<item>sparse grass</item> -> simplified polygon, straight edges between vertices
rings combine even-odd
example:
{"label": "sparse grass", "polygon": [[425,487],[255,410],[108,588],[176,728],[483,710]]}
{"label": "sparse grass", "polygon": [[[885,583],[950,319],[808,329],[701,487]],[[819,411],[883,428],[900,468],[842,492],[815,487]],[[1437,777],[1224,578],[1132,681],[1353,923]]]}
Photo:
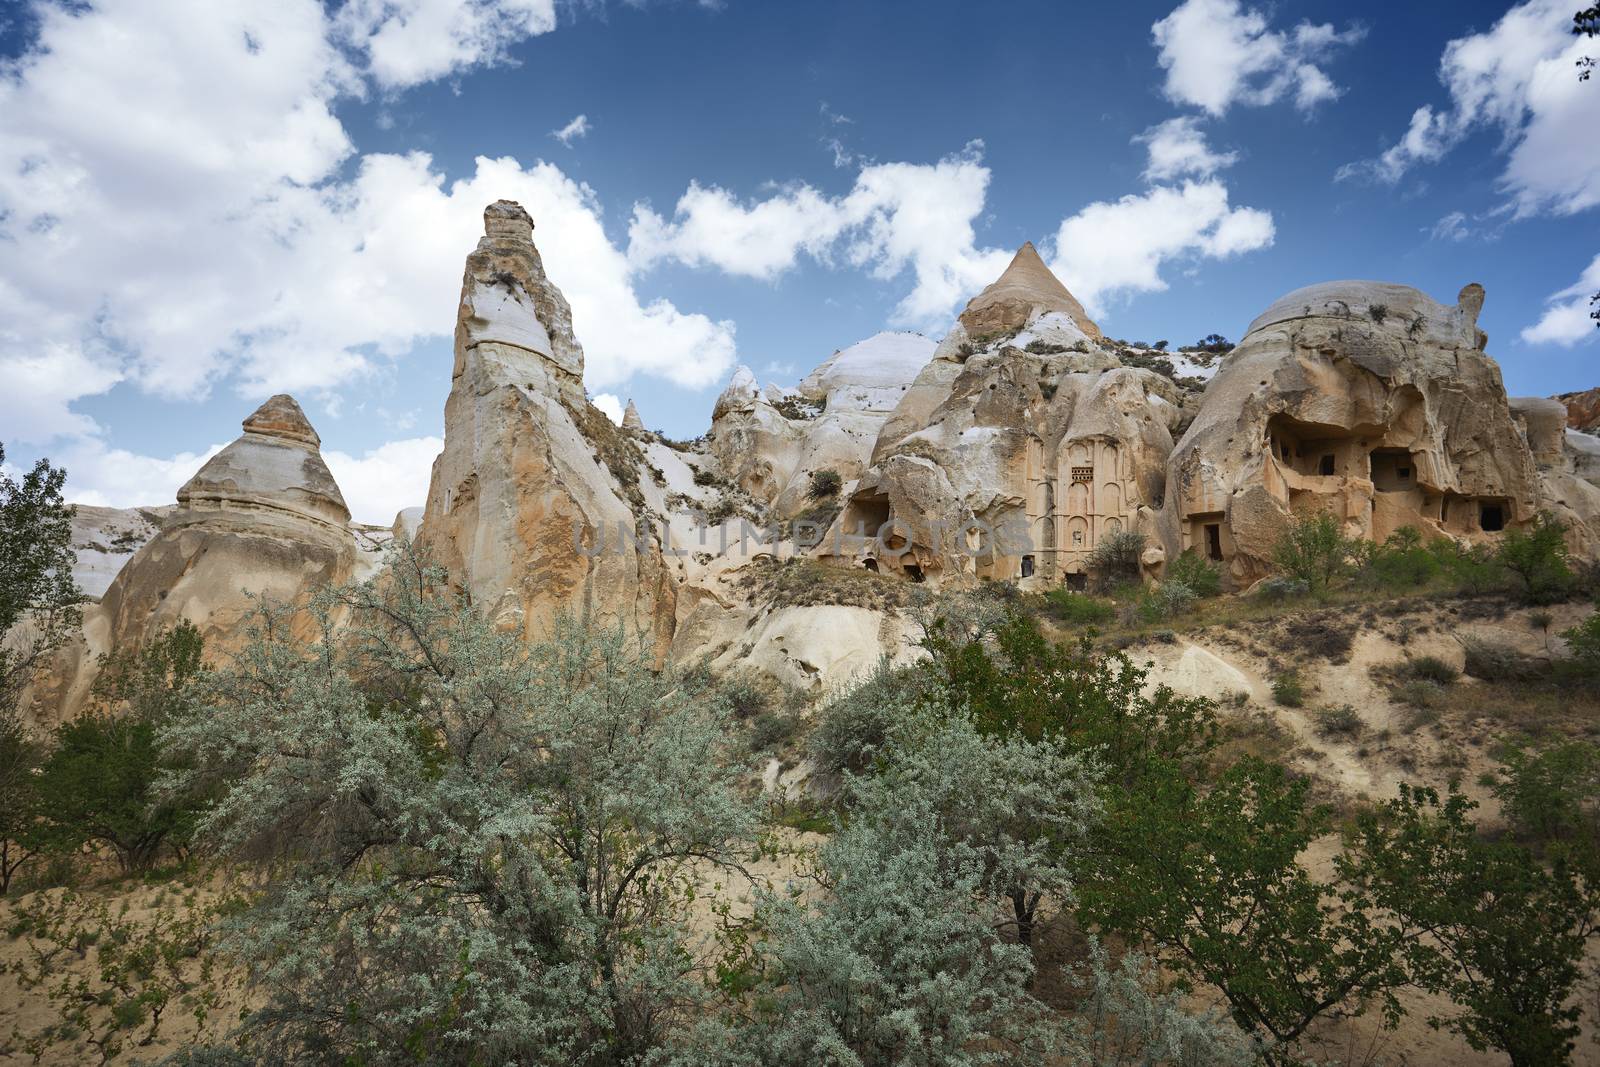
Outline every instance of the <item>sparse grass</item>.
{"label": "sparse grass", "polygon": [[740,581],[740,589],[750,595],[752,600],[763,600],[775,607],[795,607],[825,605],[855,606],[887,611],[905,608],[909,603],[913,583],[893,576],[876,574],[860,567],[845,567],[826,565],[813,560],[791,558],[782,560],[759,560],[747,567]]}
{"label": "sparse grass", "polygon": [[1441,687],[1451,685],[1458,676],[1458,672],[1454,666],[1439,657],[1428,655],[1424,655],[1405,661],[1402,668],[1402,673],[1411,680],[1430,682]]}
{"label": "sparse grass", "polygon": [[1064,588],[1056,588],[1044,593],[1045,611],[1054,620],[1067,625],[1088,626],[1102,626],[1113,621],[1117,614],[1116,605],[1110,601],[1074,592]]}

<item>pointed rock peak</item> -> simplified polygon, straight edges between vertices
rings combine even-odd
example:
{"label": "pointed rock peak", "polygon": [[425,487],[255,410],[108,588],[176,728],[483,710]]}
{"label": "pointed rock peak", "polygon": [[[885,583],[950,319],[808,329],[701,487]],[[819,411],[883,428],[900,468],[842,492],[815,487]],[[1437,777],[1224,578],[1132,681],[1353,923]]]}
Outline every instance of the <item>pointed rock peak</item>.
{"label": "pointed rock peak", "polygon": [[641,430],[645,428],[636,406],[630,397],[625,410],[622,425],[624,429],[633,430]]}
{"label": "pointed rock peak", "polygon": [[301,407],[293,397],[287,394],[277,394],[269,399],[243,421],[242,427],[245,432],[300,442],[314,449],[320,448],[320,438],[306,417]]}
{"label": "pointed rock peak", "polygon": [[1103,335],[1080,303],[1044,262],[1031,242],[1024,242],[1000,277],[970,302],[960,317],[969,334],[976,335],[1006,329],[1021,329],[1039,314],[1054,311],[1068,314],[1087,336],[1098,339]]}
{"label": "pointed rock peak", "polygon": [[719,396],[713,411],[713,421],[728,411],[746,409],[760,397],[760,387],[754,374],[748,366],[740,365],[734,369],[727,385]]}
{"label": "pointed rock peak", "polygon": [[501,199],[487,206],[484,212],[485,235],[492,239],[508,239],[531,243],[534,226],[532,218],[521,205],[513,201]]}
{"label": "pointed rock peak", "polygon": [[351,517],[340,490],[319,451],[320,439],[295,400],[284,393],[270,399],[243,421],[244,434],[216,454],[177,492],[178,502],[196,513],[222,509],[238,514],[291,513],[342,529]]}

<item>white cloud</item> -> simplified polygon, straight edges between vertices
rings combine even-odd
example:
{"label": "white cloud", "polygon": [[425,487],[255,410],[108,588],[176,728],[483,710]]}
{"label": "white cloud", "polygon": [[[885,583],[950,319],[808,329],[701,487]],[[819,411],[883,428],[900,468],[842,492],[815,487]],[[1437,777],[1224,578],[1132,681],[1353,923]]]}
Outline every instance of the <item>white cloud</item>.
{"label": "white cloud", "polygon": [[1429,231],[1433,240],[1463,241],[1473,234],[1473,229],[1467,225],[1467,215],[1460,211],[1454,211],[1442,216]]}
{"label": "white cloud", "polygon": [[585,114],[579,114],[560,129],[551,131],[551,136],[560,141],[563,145],[570,146],[572,141],[586,136],[590,129],[590,125]]}
{"label": "white cloud", "polygon": [[1270,29],[1268,19],[1262,12],[1244,8],[1238,0],[1187,0],[1152,27],[1160,64],[1166,72],[1165,94],[1176,102],[1200,107],[1218,117],[1235,104],[1268,105],[1293,92],[1295,105],[1304,111],[1338,97],[1342,91],[1319,66],[1337,47],[1353,44],[1364,36],[1365,30],[1357,25],[1339,32],[1332,25],[1301,22],[1290,33]]}
{"label": "white cloud", "polygon": [[[980,143],[935,164],[875,164],[862,168],[849,194],[832,198],[807,185],[786,186],[764,200],[745,202],[726,190],[692,184],[669,220],[638,204],[630,231],[629,258],[642,268],[666,259],[769,281],[793,267],[803,253],[828,266],[846,262],[886,281],[910,271],[914,285],[894,311],[895,324],[930,327],[946,326],[953,310],[996,278],[1011,258],[1012,249],[978,248],[972,222],[983,214],[990,171],[982,163]],[[1275,233],[1270,213],[1249,208],[1230,208],[1225,185],[1215,179],[1156,187],[1112,203],[1093,203],[1059,225],[1053,266],[1087,307],[1103,310],[1113,296],[1166,288],[1159,269],[1175,259],[1222,258],[1271,245]],[[1178,122],[1146,131],[1152,147],[1152,169],[1161,173],[1211,172],[1233,160],[1210,151],[1199,132]]]}
{"label": "white cloud", "polygon": [[1004,250],[977,250],[972,221],[982,213],[990,172],[982,163],[981,143],[975,142],[962,151],[932,164],[890,163],[862,167],[850,192],[833,198],[804,183],[784,187],[763,201],[743,202],[728,190],[691,184],[668,220],[644,205],[636,205],[630,230],[629,259],[642,270],[668,258],[694,266],[712,266],[728,273],[769,280],[794,267],[802,253],[823,264],[846,262],[886,281],[910,270],[915,284],[893,313],[899,324],[925,324],[947,315],[952,304],[992,281],[1008,260]]}
{"label": "white cloud", "polygon": [[387,442],[358,458],[337,450],[325,450],[323,455],[356,521],[377,525],[389,525],[401,509],[426,504],[432,464],[443,448],[443,440],[435,435]]}
{"label": "white cloud", "polygon": [[511,46],[527,38],[556,29],[555,0],[350,0],[339,11],[335,23],[340,38],[365,55],[371,76],[385,89],[403,89],[473,67],[507,63]]}
{"label": "white cloud", "polygon": [[[361,92],[361,82],[331,38],[333,26],[316,0],[196,5],[185,0],[107,0],[94,7],[40,7],[39,40],[0,80],[0,379],[0,423],[8,437],[43,443],[53,436],[94,434],[97,426],[71,404],[120,383],[161,396],[198,399],[223,380],[250,399],[285,390],[324,401],[422,339],[448,335],[453,325],[460,261],[481,232],[481,207],[503,196],[520,199],[538,220],[544,262],[572,304],[593,385],[605,386],[644,372],[690,387],[712,383],[733,363],[733,326],[638,297],[627,258],[604,235],[595,194],[550,164],[480,159],[473,174],[448,186],[426,153],[359,155],[331,108],[340,95]],[[420,5],[361,6],[391,19],[422,17]]]}
{"label": "white cloud", "polygon": [[1150,181],[1169,180],[1191,174],[1203,178],[1209,177],[1218,170],[1231,166],[1238,160],[1237,152],[1218,153],[1211,151],[1195,117],[1186,116],[1170,119],[1151,128],[1134,140],[1147,146],[1149,162],[1143,176]]}
{"label": "white cloud", "polygon": [[1116,201],[1092,203],[1061,223],[1056,236],[1051,267],[1091,312],[1102,312],[1113,297],[1131,292],[1164,290],[1167,286],[1160,273],[1164,262],[1189,258],[1223,258],[1272,245],[1275,232],[1271,213],[1247,207],[1230,208],[1228,190],[1217,180],[1184,183],[1181,187],[1157,186],[1142,194],[1125,196]]}
{"label": "white cloud", "polygon": [[1594,340],[1600,333],[1599,325],[1591,315],[1595,308],[1591,301],[1594,295],[1600,292],[1600,255],[1596,255],[1576,283],[1546,298],[1547,308],[1538,322],[1521,330],[1522,341],[1533,344],[1555,344],[1567,347]]}
{"label": "white cloud", "polygon": [[1579,82],[1574,64],[1586,52],[1586,41],[1571,34],[1572,5],[1564,0],[1532,0],[1511,9],[1488,31],[1451,40],[1441,58],[1440,77],[1451,96],[1448,108],[1423,105],[1413,112],[1404,137],[1377,158],[1340,167],[1339,178],[1370,177],[1392,184],[1417,165],[1436,162],[1478,128],[1492,127],[1500,129],[1508,159],[1499,184],[1510,195],[1509,208],[1519,217],[1547,211],[1565,215],[1600,204],[1600,139],[1595,138],[1592,84]]}
{"label": "white cloud", "polygon": [[620,426],[624,417],[624,404],[616,395],[607,393],[595,394],[591,399],[592,405],[598,409],[614,424]]}
{"label": "white cloud", "polygon": [[97,439],[85,439],[71,445],[52,460],[67,471],[69,479],[64,495],[70,503],[121,508],[170,504],[175,503],[177,491],[225,444],[214,444],[202,452],[181,452],[166,458],[140,455],[123,449],[109,447]]}

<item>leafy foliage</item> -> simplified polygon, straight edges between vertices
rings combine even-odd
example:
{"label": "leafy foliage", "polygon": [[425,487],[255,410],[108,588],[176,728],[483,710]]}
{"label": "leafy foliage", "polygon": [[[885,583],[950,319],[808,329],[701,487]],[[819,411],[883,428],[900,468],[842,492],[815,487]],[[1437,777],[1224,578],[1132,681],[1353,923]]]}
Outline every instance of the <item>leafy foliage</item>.
{"label": "leafy foliage", "polygon": [[185,850],[201,802],[197,797],[175,794],[158,798],[155,786],[163,767],[156,734],[170,718],[185,714],[193,697],[193,686],[201,672],[202,638],[193,625],[184,621],[138,650],[121,651],[104,662],[94,690],[95,706],[79,718],[56,728],[53,748],[43,764],[38,789],[52,847],[68,851],[89,843],[111,848],[123,872],[146,871],[157,862],[164,846]]}
{"label": "leafy foliage", "polygon": [[[61,494],[67,472],[42,459],[18,481],[0,472],[0,634],[8,637],[0,652],[0,705],[10,705],[35,664],[79,625],[82,596],[71,574],[76,557],[71,547],[71,523],[75,509],[65,504]],[[13,628],[24,619],[32,623],[26,630]],[[4,463],[5,451],[0,446],[0,464]]]}
{"label": "leafy foliage", "polygon": [[1102,625],[1116,618],[1116,607],[1113,603],[1060,587],[1048,590],[1044,595],[1046,610],[1057,621],[1073,625]]}
{"label": "leafy foliage", "polygon": [[[383,580],[325,591],[311,605],[321,640],[298,640],[280,613],[264,610],[236,663],[212,677],[200,708],[166,728],[162,740],[188,759],[170,782],[173,789],[216,788],[219,798],[199,822],[199,840],[233,860],[269,863],[280,873],[228,927],[225,948],[274,994],[269,1005],[245,1018],[241,1035],[261,1059],[621,1064],[659,1047],[706,993],[685,940],[685,908],[701,881],[738,868],[754,819],[725,753],[725,711],[691,676],[655,671],[622,632],[558,618],[548,639],[528,649],[447,593],[438,575],[409,545],[399,545]],[[351,620],[340,640],[331,639],[336,612]]]}
{"label": "leafy foliage", "polygon": [[1367,1002],[1376,1002],[1389,1020],[1401,1011],[1394,992],[1408,980],[1401,953],[1415,930],[1381,916],[1369,896],[1312,875],[1297,859],[1309,844],[1328,830],[1328,813],[1307,803],[1307,781],[1291,779],[1281,767],[1247,757],[1225,771],[1204,791],[1175,775],[1158,778],[1114,830],[1113,862],[1097,865],[1079,887],[1085,916],[1106,928],[1148,938],[1162,948],[1166,964],[1221,989],[1241,1027],[1284,1045],[1297,1040],[1318,1017],[1360,1014]]}
{"label": "leafy foliage", "polygon": [[1326,511],[1300,517],[1292,519],[1274,549],[1274,562],[1290,578],[1305,582],[1310,592],[1319,594],[1327,591],[1348,574],[1359,549],[1358,542],[1344,535],[1337,519]]}
{"label": "leafy foliage", "polygon": [[1403,788],[1398,798],[1361,820],[1359,833],[1365,861],[1355,874],[1362,892],[1372,892],[1387,909],[1429,931],[1430,941],[1415,948],[1415,971],[1423,985],[1448,994],[1461,1010],[1453,1015],[1432,1020],[1461,1034],[1475,1049],[1503,1051],[1514,1065],[1569,1064],[1577,1030],[1578,1007],[1570,1003],[1594,920],[1597,899],[1592,885],[1561,859],[1548,868],[1517,844],[1483,841],[1468,816],[1474,804],[1454,791],[1442,803],[1435,790]]}
{"label": "leafy foliage", "polygon": [[1559,519],[1542,512],[1529,529],[1513,528],[1505,532],[1496,551],[1496,561],[1518,579],[1524,597],[1530,603],[1550,603],[1564,597],[1573,579],[1564,537],[1565,528]]}
{"label": "leafy foliage", "polygon": [[1421,587],[1436,579],[1444,569],[1438,556],[1423,544],[1421,533],[1415,527],[1403,526],[1395,531],[1380,545],[1367,544],[1361,574],[1363,580],[1381,589],[1390,590],[1403,590]]}
{"label": "leafy foliage", "polygon": [[0,705],[0,895],[7,893],[15,876],[38,853],[43,842],[40,830],[42,807],[36,773],[43,759],[44,747],[21,720],[14,708]]}
{"label": "leafy foliage", "polygon": [[1197,597],[1207,598],[1219,595],[1221,588],[1220,572],[1216,566],[1191,548],[1186,549],[1167,566],[1163,580],[1181,582]]}

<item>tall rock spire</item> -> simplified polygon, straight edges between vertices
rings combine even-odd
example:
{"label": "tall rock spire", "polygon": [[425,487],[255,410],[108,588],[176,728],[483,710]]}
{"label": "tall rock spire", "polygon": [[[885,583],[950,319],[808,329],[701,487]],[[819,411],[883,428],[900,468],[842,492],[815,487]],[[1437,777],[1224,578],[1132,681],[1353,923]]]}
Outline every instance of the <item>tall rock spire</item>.
{"label": "tall rock spire", "polygon": [[653,634],[661,651],[671,637],[675,590],[654,537],[635,538],[638,520],[647,513],[640,473],[649,469],[638,443],[587,402],[582,386],[583,353],[574,335],[569,304],[547,276],[532,241],[533,221],[519,205],[502,199],[484,212],[485,233],[466,260],[455,339],[454,376],[445,409],[444,449],[435,463],[418,540],[498,626],[537,637],[558,610],[607,617]]}
{"label": "tall rock spire", "polygon": [[482,346],[509,367],[523,367],[549,391],[581,399],[584,357],[573,331],[571,309],[563,295],[549,280],[532,239],[534,221],[518,203],[502,200],[489,205],[484,212],[485,233],[467,259],[456,328],[456,375],[460,375],[463,355]]}
{"label": "tall rock spire", "polygon": [[1003,330],[1020,330],[1040,314],[1053,311],[1068,314],[1088,338],[1097,339],[1102,337],[1100,329],[1088,315],[1081,304],[1046,265],[1031,242],[1025,242],[1000,277],[970,301],[959,318],[969,334],[974,337]]}

